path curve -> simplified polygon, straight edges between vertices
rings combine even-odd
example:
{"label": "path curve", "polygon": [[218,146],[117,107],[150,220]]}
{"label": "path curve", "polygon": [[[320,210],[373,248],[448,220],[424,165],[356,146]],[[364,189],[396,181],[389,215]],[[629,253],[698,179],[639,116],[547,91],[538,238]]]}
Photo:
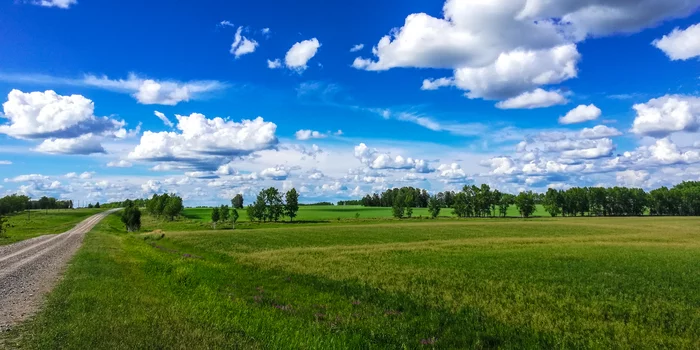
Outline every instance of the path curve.
{"label": "path curve", "polygon": [[57,282],[64,267],[81,245],[84,235],[105,217],[120,209],[113,209],[94,215],[77,224],[72,230],[56,235],[46,235],[26,240],[13,244],[0,247],[0,332],[7,330],[14,325],[24,320],[38,310],[45,294],[51,290]]}

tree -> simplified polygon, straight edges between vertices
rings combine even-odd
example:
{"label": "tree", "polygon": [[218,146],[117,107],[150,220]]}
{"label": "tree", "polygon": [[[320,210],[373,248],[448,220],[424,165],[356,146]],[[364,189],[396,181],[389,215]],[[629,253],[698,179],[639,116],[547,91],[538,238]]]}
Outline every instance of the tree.
{"label": "tree", "polygon": [[453,205],[453,213],[459,217],[467,217],[469,208],[468,206],[467,195],[465,192],[460,192],[455,194],[453,200],[454,200]]}
{"label": "tree", "polygon": [[544,208],[552,217],[556,217],[558,215],[562,212],[561,208],[559,205],[560,202],[559,197],[561,196],[560,192],[554,189],[549,188],[545,194],[545,198],[543,204]]}
{"label": "tree", "polygon": [[514,204],[514,196],[511,194],[502,194],[501,197],[499,204],[499,213],[502,217],[506,217],[507,216],[507,212],[510,205]]}
{"label": "tree", "polygon": [[399,219],[403,218],[405,210],[403,197],[400,193],[395,200],[393,202],[392,209],[392,213],[394,217]]}
{"label": "tree", "polygon": [[101,203],[97,202],[94,207],[96,208],[100,208],[100,204]]}
{"label": "tree", "polygon": [[298,198],[300,197],[295,188],[293,188],[287,192],[285,196],[286,202],[284,209],[285,215],[290,218],[290,222],[294,220],[292,219],[297,216],[297,213],[299,209]]}
{"label": "tree", "polygon": [[235,229],[235,225],[237,221],[239,218],[239,214],[237,210],[238,209],[233,208],[231,212],[231,214],[232,228]]}
{"label": "tree", "polygon": [[281,196],[279,190],[273,187],[260,191],[264,199],[263,203],[265,204],[265,216],[267,220],[277,222],[284,213],[284,207]]}
{"label": "tree", "polygon": [[436,197],[438,196],[434,196],[430,198],[428,202],[428,206],[429,212],[432,218],[436,218],[439,216],[441,209],[441,205],[440,200]]}
{"label": "tree", "polygon": [[128,232],[132,232],[139,231],[141,226],[141,213],[138,207],[132,205],[128,206],[122,211],[121,220],[124,224]]}
{"label": "tree", "polygon": [[218,207],[214,207],[212,210],[211,217],[213,225],[213,228],[216,229],[216,225],[220,219],[220,212]]}
{"label": "tree", "polygon": [[91,203],[89,203],[88,206],[89,210],[90,209],[94,208],[93,204]]}
{"label": "tree", "polygon": [[412,190],[410,190],[405,192],[404,198],[404,202],[403,204],[405,208],[405,214],[407,218],[411,218],[412,217],[413,209],[414,204],[415,206],[414,194]]}
{"label": "tree", "polygon": [[515,205],[517,206],[522,217],[528,218],[533,214],[536,208],[534,196],[531,190],[527,192],[521,192],[515,199]]}
{"label": "tree", "polygon": [[232,208],[236,209],[240,209],[243,208],[244,202],[243,196],[241,194],[237,194],[231,201],[232,205]]}
{"label": "tree", "polygon": [[230,217],[230,213],[228,205],[221,205],[220,210],[219,208],[220,214],[220,221],[223,223],[229,222],[228,221]]}
{"label": "tree", "polygon": [[164,215],[168,221],[174,221],[175,217],[179,216],[184,208],[182,198],[178,196],[174,195],[170,195],[165,200],[165,204],[163,208],[162,215]]}

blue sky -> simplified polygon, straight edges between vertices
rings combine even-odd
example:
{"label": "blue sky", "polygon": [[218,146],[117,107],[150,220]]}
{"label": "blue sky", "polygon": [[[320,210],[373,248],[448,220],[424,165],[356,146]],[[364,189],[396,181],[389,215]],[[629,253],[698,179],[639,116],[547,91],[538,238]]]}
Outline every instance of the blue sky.
{"label": "blue sky", "polygon": [[135,1],[95,2],[68,0],[15,1],[0,4],[0,175],[0,193],[21,193],[103,202],[167,191],[183,194],[188,205],[223,203],[238,192],[250,197],[262,187],[299,188],[305,201],[346,199],[396,186],[416,186],[436,191],[461,188],[464,184],[486,183],[505,191],[586,185],[654,187],[700,178],[700,104],[698,58],[700,54],[700,2],[693,0],[602,1],[564,0],[552,5],[547,0],[435,1],[327,2]]}

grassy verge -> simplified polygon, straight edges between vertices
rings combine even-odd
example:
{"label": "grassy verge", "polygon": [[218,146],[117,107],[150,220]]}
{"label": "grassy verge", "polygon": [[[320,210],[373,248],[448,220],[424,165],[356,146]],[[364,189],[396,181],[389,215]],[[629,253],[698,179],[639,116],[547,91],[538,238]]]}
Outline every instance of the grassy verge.
{"label": "grassy verge", "polygon": [[145,348],[512,348],[695,348],[700,347],[700,258],[699,218],[593,218],[529,221],[457,221],[265,228],[251,230],[166,233],[166,237],[123,234],[117,216],[111,216],[89,234],[63,281],[52,294],[44,311],[31,321],[9,334],[19,347],[28,349]]}
{"label": "grassy verge", "polygon": [[83,220],[106,209],[76,209],[72,210],[66,209],[58,210],[32,210],[30,214],[26,211],[22,213],[12,215],[8,217],[9,228],[6,237],[0,237],[0,245],[4,245],[46,234],[55,234],[67,231]]}

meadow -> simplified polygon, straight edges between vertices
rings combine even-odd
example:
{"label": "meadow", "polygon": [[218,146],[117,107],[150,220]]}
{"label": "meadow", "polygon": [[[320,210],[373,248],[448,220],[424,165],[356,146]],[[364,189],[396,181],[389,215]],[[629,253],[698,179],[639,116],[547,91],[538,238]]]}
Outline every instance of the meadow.
{"label": "meadow", "polygon": [[271,348],[338,349],[381,348],[700,348],[700,233],[697,229],[700,218],[666,217],[602,218],[476,219],[342,221],[313,225],[259,225],[240,230],[165,231],[156,233],[126,234],[117,216],[111,215],[91,232],[41,314],[4,336],[6,345],[29,349],[146,348]]}
{"label": "meadow", "polygon": [[7,217],[9,226],[6,235],[0,238],[0,245],[5,245],[46,234],[58,234],[69,230],[83,220],[103,210],[104,209],[61,209],[24,211]]}

